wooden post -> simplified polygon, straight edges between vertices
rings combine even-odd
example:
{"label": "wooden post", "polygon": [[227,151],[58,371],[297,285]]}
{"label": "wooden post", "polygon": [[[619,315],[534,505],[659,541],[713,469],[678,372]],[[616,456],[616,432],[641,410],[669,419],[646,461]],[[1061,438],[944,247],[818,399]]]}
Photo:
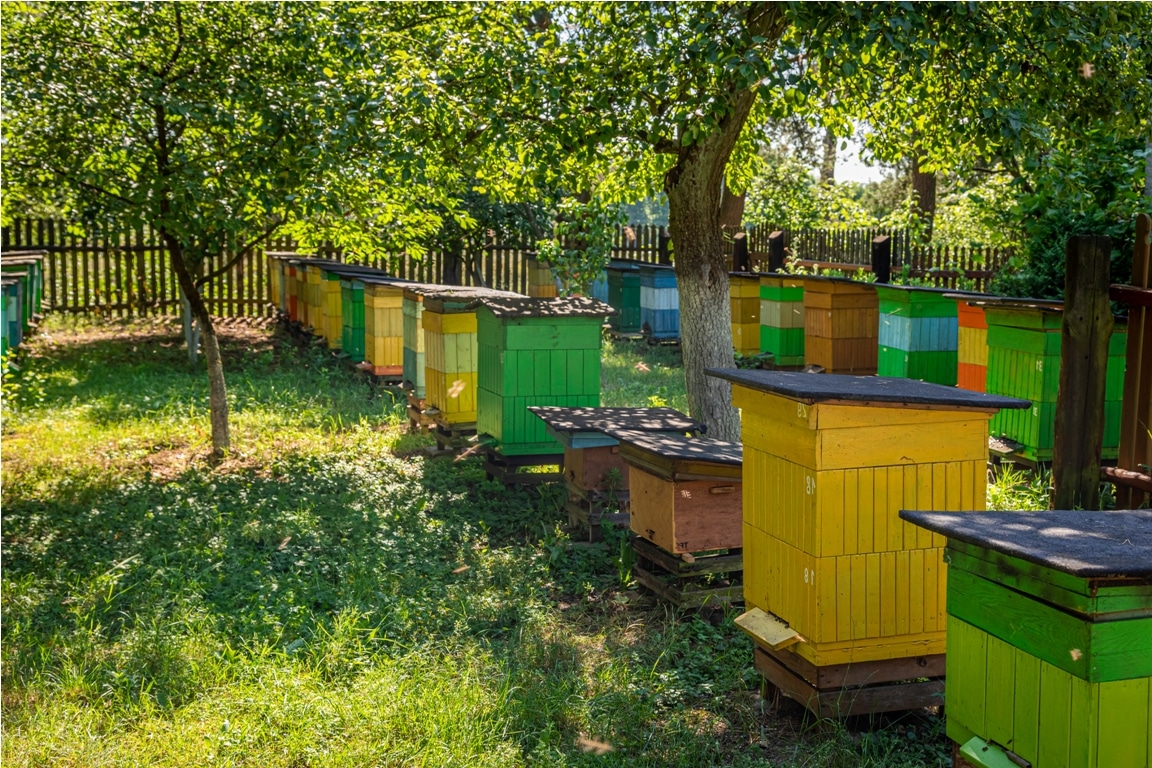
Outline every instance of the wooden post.
{"label": "wooden post", "polygon": [[[1120,469],[1152,476],[1146,465],[1152,465],[1152,435],[1149,431],[1152,420],[1152,309],[1133,302],[1129,304],[1128,334],[1118,460],[1117,465]],[[1152,258],[1149,241],[1152,219],[1146,214],[1139,214],[1136,223],[1136,237],[1132,269],[1132,286],[1146,291],[1152,287]],[[1133,509],[1138,507],[1144,495],[1144,490],[1117,483],[1116,488],[1116,506],[1122,509]]]}
{"label": "wooden post", "polygon": [[749,261],[749,250],[746,232],[737,232],[733,238],[733,271],[740,272],[751,272]]}
{"label": "wooden post", "polygon": [[891,271],[891,239],[885,234],[872,239],[871,254],[872,271],[878,283],[889,283]]}
{"label": "wooden post", "polygon": [[1113,326],[1108,290],[1109,285],[1111,241],[1108,237],[1074,236],[1067,243],[1064,313],[1061,335],[1061,366],[1056,407],[1052,474],[1054,486],[1052,504],[1054,509],[1099,509],[1100,464],[1104,425],[1104,403],[1108,348]]}
{"label": "wooden post", "polygon": [[658,256],[658,260],[660,264],[671,264],[670,247],[670,235],[666,227],[661,227],[658,233],[658,240],[657,244]]}
{"label": "wooden post", "polygon": [[769,256],[768,267],[768,272],[780,272],[784,269],[785,254],[784,233],[778,230],[772,232],[768,237],[768,252]]}

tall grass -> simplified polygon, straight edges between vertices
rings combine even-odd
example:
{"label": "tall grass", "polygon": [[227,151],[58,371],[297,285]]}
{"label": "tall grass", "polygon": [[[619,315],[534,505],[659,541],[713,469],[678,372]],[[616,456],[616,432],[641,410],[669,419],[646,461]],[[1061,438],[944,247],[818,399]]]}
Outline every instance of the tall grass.
{"label": "tall grass", "polygon": [[[681,614],[622,586],[612,551],[570,545],[561,529],[563,498],[555,487],[511,492],[486,480],[478,460],[429,460],[416,450],[428,440],[402,434],[395,400],[321,354],[261,329],[224,335],[237,450],[223,465],[208,465],[203,372],[188,372],[174,328],[144,324],[49,325],[5,391],[2,607],[3,760],[5,765],[313,766],[420,765],[944,766],[939,719],[914,717],[860,737],[842,724],[813,723],[762,709],[749,643],[723,612]],[[617,404],[652,405],[647,396],[683,408],[674,351],[614,348],[605,353],[606,399]]]}

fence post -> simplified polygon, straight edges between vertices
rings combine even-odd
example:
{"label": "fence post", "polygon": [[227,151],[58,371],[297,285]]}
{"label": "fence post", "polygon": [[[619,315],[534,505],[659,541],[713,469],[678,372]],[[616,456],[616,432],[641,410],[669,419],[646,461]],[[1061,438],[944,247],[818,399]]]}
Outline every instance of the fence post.
{"label": "fence post", "polygon": [[1104,406],[1108,348],[1113,326],[1109,297],[1111,239],[1107,237],[1074,236],[1068,240],[1066,252],[1065,298],[1061,336],[1061,366],[1055,416],[1052,505],[1054,509],[1099,509],[1100,462],[1104,427]]}
{"label": "fence post", "polygon": [[733,271],[740,272],[751,272],[749,261],[749,250],[746,232],[738,232],[733,237]]}
{"label": "fence post", "polygon": [[768,237],[768,272],[780,272],[784,269],[785,252],[784,235],[783,231],[778,230],[770,233]]}
{"label": "fence post", "polygon": [[[1117,468],[1148,475],[1152,473],[1147,467],[1152,464],[1152,436],[1147,429],[1152,417],[1152,306],[1142,306],[1131,300],[1120,300],[1128,305],[1128,332],[1118,460]],[[1152,249],[1149,242],[1152,220],[1147,214],[1139,214],[1136,223],[1136,241],[1133,254],[1132,286],[1147,293],[1152,287]],[[1118,509],[1135,509],[1141,504],[1145,491],[1116,483],[1116,505]],[[1117,299],[1114,285],[1112,299]]]}
{"label": "fence post", "polygon": [[891,238],[885,235],[881,235],[872,240],[871,253],[871,261],[872,271],[878,283],[889,283],[891,275]]}
{"label": "fence post", "polygon": [[658,259],[660,264],[671,264],[670,249],[670,235],[666,227],[661,227],[658,233],[657,241]]}

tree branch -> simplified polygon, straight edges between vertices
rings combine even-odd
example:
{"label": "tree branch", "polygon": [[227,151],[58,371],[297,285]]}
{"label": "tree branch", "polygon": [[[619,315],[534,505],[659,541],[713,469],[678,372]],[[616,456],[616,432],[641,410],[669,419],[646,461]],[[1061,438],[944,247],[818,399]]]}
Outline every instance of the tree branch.
{"label": "tree branch", "polygon": [[237,251],[233,258],[220,267],[194,280],[197,290],[218,276],[226,272],[247,255],[256,247],[270,238],[284,221],[277,216],[273,224],[268,227],[262,234]]}

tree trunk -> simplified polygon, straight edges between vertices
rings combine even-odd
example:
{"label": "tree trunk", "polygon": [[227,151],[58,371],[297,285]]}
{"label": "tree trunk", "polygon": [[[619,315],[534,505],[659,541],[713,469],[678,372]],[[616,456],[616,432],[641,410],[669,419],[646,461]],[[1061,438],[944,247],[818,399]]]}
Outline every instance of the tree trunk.
{"label": "tree trunk", "polygon": [[230,448],[230,439],[228,419],[229,413],[222,359],[214,326],[202,297],[185,263],[183,249],[178,240],[171,234],[160,231],[169,253],[171,263],[180,287],[199,326],[209,380],[211,435],[213,455],[221,459]]}
{"label": "tree trunk", "polygon": [[677,164],[665,176],[665,189],[669,202],[669,224],[675,249],[675,263],[680,299],[682,346],[689,406],[692,415],[707,425],[709,437],[733,441],[740,440],[740,423],[737,411],[731,404],[731,388],[729,382],[705,375],[706,368],[735,368],[732,337],[728,266],[720,222],[721,202],[727,162],[755,98],[753,91],[732,96],[733,108],[717,132],[703,141],[681,150]]}
{"label": "tree trunk", "polygon": [[912,188],[917,196],[917,205],[919,209],[921,219],[925,221],[924,240],[930,242],[932,235],[933,220],[936,210],[936,178],[935,173],[925,173],[920,171],[919,158],[913,153],[911,180]]}
{"label": "tree trunk", "polygon": [[830,129],[826,128],[823,139],[823,151],[822,160],[820,168],[820,183],[829,185],[835,183],[835,169],[837,157],[837,149],[838,141],[836,136]]}

